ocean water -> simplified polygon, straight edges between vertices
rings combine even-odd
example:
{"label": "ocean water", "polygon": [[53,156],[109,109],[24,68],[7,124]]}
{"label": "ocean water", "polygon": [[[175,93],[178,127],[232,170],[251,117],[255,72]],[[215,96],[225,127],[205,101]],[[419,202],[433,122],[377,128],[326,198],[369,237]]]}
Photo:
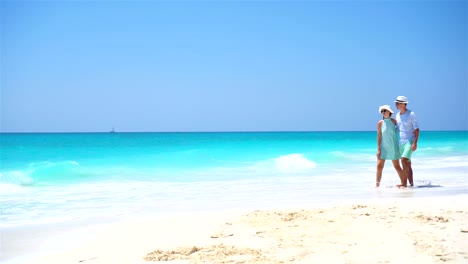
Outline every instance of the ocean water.
{"label": "ocean water", "polygon": [[[0,229],[5,230],[20,230],[39,225],[53,225],[81,221],[161,214],[175,212],[310,206],[359,199],[406,198],[428,196],[467,195],[468,157],[468,131],[443,132],[423,131],[420,137],[418,148],[413,157],[414,182],[422,187],[402,190],[392,187],[400,182],[389,160],[384,170],[381,188],[375,190],[376,142],[376,132],[272,132],[228,133],[92,133],[40,134],[0,134]],[[4,248],[8,248],[7,241],[3,240]]]}

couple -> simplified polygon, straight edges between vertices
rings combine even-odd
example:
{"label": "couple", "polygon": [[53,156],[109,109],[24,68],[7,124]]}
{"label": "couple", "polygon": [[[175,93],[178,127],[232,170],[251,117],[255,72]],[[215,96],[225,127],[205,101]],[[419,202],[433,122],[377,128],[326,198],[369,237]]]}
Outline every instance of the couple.
{"label": "couple", "polygon": [[[419,134],[419,127],[416,118],[415,113],[407,108],[408,101],[405,96],[397,96],[395,103],[396,107],[399,111],[395,119],[391,118],[393,111],[390,106],[386,105],[380,106],[379,110],[384,118],[377,123],[377,162],[376,187],[379,187],[385,162],[385,160],[392,160],[393,165],[399,176],[402,183],[396,187],[403,188],[407,187],[407,182],[409,182],[410,186],[414,186],[413,177],[413,173],[411,165],[411,154],[416,151]],[[399,143],[397,133],[399,130]],[[403,169],[400,166],[400,158]]]}

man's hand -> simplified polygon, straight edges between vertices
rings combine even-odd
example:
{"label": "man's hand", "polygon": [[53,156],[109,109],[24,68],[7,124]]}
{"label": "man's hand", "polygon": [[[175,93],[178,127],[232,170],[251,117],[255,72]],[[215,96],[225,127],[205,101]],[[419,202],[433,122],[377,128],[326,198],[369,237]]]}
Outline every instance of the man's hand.
{"label": "man's hand", "polygon": [[411,149],[413,150],[411,151],[416,151],[417,147],[417,143],[415,141],[412,145]]}

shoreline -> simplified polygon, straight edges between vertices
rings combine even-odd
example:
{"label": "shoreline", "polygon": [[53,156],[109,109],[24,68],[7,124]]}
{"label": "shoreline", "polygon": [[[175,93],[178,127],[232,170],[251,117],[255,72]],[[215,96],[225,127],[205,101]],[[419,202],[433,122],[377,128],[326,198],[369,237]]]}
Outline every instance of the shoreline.
{"label": "shoreline", "polygon": [[[166,263],[352,263],[458,263],[468,262],[468,195],[459,196],[407,198],[353,201],[347,203],[323,205],[307,207],[284,207],[273,209],[178,213],[156,217],[147,217],[139,219],[129,219],[119,222],[102,223],[74,230],[61,236],[55,236],[34,254],[29,256],[30,263],[83,263],[87,264],[118,263],[159,263],[153,261],[171,261]],[[10,261],[6,263],[22,263]]]}

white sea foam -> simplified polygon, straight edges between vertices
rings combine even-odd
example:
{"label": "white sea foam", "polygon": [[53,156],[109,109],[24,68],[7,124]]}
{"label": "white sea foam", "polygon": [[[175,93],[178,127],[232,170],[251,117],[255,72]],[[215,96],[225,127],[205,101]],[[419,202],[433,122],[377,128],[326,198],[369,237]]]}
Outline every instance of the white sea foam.
{"label": "white sea foam", "polygon": [[[5,181],[5,171],[0,176],[1,181],[0,188],[0,203],[5,205],[0,220],[3,226],[17,226],[41,223],[51,223],[98,217],[108,217],[155,212],[220,209],[225,208],[260,208],[275,205],[298,205],[302,203],[312,203],[364,196],[371,197],[376,194],[363,191],[363,186],[373,186],[375,182],[375,161],[348,163],[343,166],[331,165],[323,167],[298,152],[252,163],[247,166],[217,168],[213,167],[190,170],[164,171],[143,171],[121,168],[106,171],[117,175],[110,175],[105,179],[66,184],[23,186],[17,184],[18,179],[28,175],[22,172],[14,171],[8,173],[15,181]],[[413,165],[416,180],[430,180],[432,184],[443,186],[434,190],[423,190],[420,194],[440,193],[449,188],[466,188],[466,174],[468,170],[467,156],[455,156],[442,158],[416,158]],[[386,164],[381,186],[394,186],[400,182],[390,162]],[[68,164],[73,167],[77,166],[72,160],[61,164]],[[149,177],[148,173],[158,173],[162,175]],[[400,195],[392,189],[392,195]]]}
{"label": "white sea foam", "polygon": [[[332,151],[331,153],[330,151],[331,157],[337,158],[343,162],[349,161],[358,162],[364,162],[375,161],[376,157],[375,154],[367,154],[363,153],[359,154],[355,153],[348,153],[341,151]],[[376,151],[372,152],[373,153]]]}
{"label": "white sea foam", "polygon": [[63,161],[55,162],[46,161],[29,163],[28,165],[29,167],[38,168],[45,168],[57,166],[65,166],[70,164],[73,165],[77,166],[81,165],[76,161],[72,160],[67,160]]}
{"label": "white sea foam", "polygon": [[415,166],[417,166],[422,169],[434,169],[451,168],[455,168],[464,167],[468,168],[468,156],[453,156],[449,157],[432,157],[420,159],[416,158],[413,162]]}
{"label": "white sea foam", "polygon": [[29,170],[15,170],[11,171],[7,171],[2,173],[0,173],[0,183],[4,184],[8,184],[23,185],[23,186],[27,185],[31,185],[34,183],[34,179],[30,176],[31,171]]}
{"label": "white sea foam", "polygon": [[302,173],[310,171],[316,168],[317,164],[313,161],[305,158],[303,154],[295,153],[294,154],[290,154],[271,159],[260,161],[254,164],[253,168],[257,170],[263,171],[267,171],[277,173]]}
{"label": "white sea foam", "polygon": [[7,183],[2,181],[4,180],[1,180],[2,176],[1,172],[0,175],[0,194],[1,194],[5,196],[11,194],[16,194],[14,195],[21,193],[24,189],[22,186],[14,183]]}
{"label": "white sea foam", "polygon": [[288,154],[290,155],[285,155],[274,159],[275,167],[281,172],[301,172],[316,168],[317,164],[314,162],[305,158],[302,154]]}
{"label": "white sea foam", "polygon": [[453,152],[455,148],[452,146],[444,146],[440,147],[430,147],[418,148],[419,153],[420,152],[435,153],[439,152],[440,153],[453,153]]}
{"label": "white sea foam", "polygon": [[40,162],[33,162],[29,164],[30,167],[43,166],[50,166],[55,165],[55,163],[48,161],[42,161]]}

